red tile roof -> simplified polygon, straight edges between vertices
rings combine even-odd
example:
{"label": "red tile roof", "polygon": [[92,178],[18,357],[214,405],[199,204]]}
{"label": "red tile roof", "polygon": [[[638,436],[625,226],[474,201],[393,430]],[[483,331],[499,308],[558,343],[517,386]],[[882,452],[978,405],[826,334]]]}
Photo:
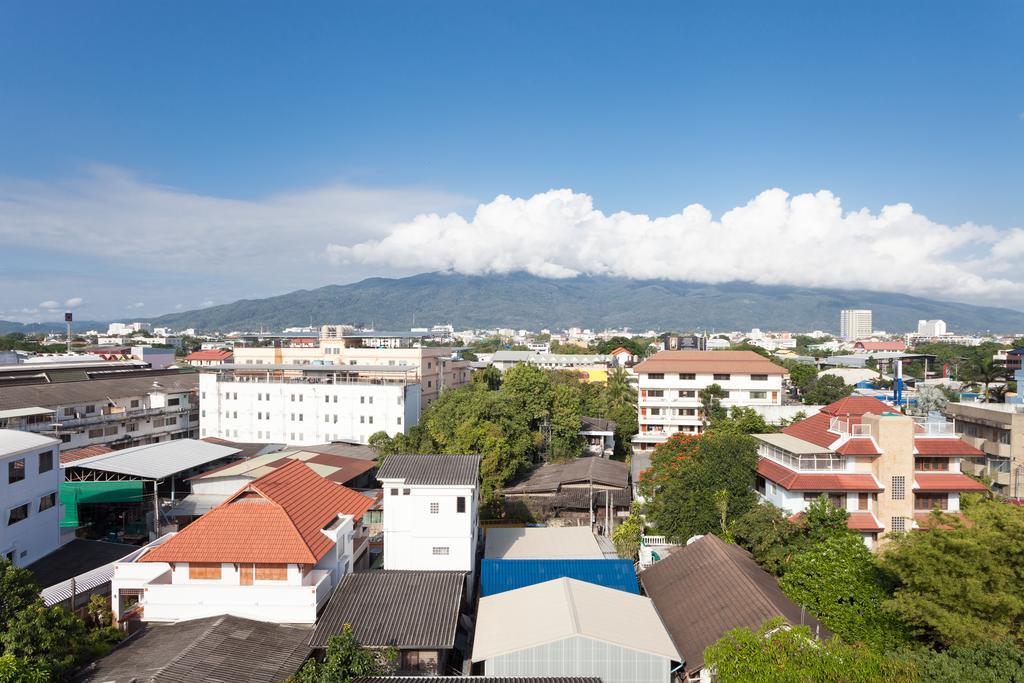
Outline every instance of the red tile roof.
{"label": "red tile roof", "polygon": [[936,437],[919,437],[915,439],[915,453],[922,456],[978,457],[984,457],[984,453],[966,442],[960,438],[948,437],[944,438]]}
{"label": "red tile roof", "polygon": [[757,473],[790,491],[819,491],[823,492],[836,491],[872,491],[877,492],[883,490],[871,474],[851,473],[800,473],[789,469],[773,461],[761,458],[757,467]]}
{"label": "red tile roof", "polygon": [[853,456],[864,455],[875,456],[882,455],[871,438],[858,437],[850,439],[834,450],[835,452],[842,455]]}
{"label": "red tile roof", "polygon": [[819,413],[800,421],[792,424],[780,430],[784,433],[822,447],[830,447],[840,436],[829,431],[831,416],[824,413]]}
{"label": "red tile roof", "polygon": [[142,557],[140,561],[163,562],[234,562],[316,564],[335,544],[321,530],[341,514],[352,515],[358,519],[374,504],[370,498],[321,477],[301,461],[293,461],[248,484],[223,503],[204,515],[167,541]]}
{"label": "red tile roof", "polygon": [[915,473],[914,477],[916,484],[915,490],[925,492],[987,491],[987,486],[961,473],[948,472],[946,473]]}
{"label": "red tile roof", "polygon": [[[830,447],[840,438],[838,434],[828,431],[833,417],[843,417],[850,425],[859,424],[859,418],[868,413],[879,414],[895,411],[892,407],[876,399],[868,397],[850,396],[839,400],[822,408],[819,413],[796,423],[792,424],[781,430],[784,433],[822,447]],[[862,446],[851,446],[850,448],[862,448]],[[853,455],[870,453],[848,453]]]}
{"label": "red tile roof", "polygon": [[854,346],[861,349],[872,351],[904,351],[907,347],[903,341],[889,342],[857,341]]}
{"label": "red tile roof", "polygon": [[895,412],[895,408],[875,398],[860,396],[849,396],[832,403],[822,408],[820,412],[832,416],[861,416],[867,413],[880,414],[887,412]]}
{"label": "red tile roof", "polygon": [[875,517],[874,514],[868,511],[850,512],[847,522],[848,528],[859,531],[880,532],[884,530],[884,528]]}
{"label": "red tile roof", "polygon": [[187,355],[184,360],[187,361],[225,361],[233,356],[233,352],[227,350],[216,349],[212,350],[204,350],[196,351]]}
{"label": "red tile roof", "polygon": [[713,373],[787,375],[789,370],[772,362],[763,356],[751,351],[663,351],[655,354],[633,368],[639,374],[666,372]]}
{"label": "red tile roof", "polygon": [[88,457],[110,453],[114,449],[101,445],[93,445],[70,450],[60,453],[60,462],[62,465]]}

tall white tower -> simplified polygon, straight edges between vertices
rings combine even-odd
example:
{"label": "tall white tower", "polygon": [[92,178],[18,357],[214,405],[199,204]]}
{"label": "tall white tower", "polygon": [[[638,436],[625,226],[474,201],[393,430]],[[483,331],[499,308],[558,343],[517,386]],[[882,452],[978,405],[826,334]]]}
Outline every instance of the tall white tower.
{"label": "tall white tower", "polygon": [[872,321],[872,311],[869,309],[843,309],[840,315],[840,336],[845,340],[854,340],[870,336],[873,330]]}

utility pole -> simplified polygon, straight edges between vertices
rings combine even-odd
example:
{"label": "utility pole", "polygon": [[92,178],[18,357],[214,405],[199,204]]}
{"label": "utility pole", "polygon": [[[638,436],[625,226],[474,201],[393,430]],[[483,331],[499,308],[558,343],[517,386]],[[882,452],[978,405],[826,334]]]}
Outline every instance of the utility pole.
{"label": "utility pole", "polygon": [[67,353],[70,354],[71,350],[72,336],[71,338],[72,330],[72,325],[73,315],[71,311],[67,311],[65,314],[66,330],[67,328],[66,337],[66,345]]}

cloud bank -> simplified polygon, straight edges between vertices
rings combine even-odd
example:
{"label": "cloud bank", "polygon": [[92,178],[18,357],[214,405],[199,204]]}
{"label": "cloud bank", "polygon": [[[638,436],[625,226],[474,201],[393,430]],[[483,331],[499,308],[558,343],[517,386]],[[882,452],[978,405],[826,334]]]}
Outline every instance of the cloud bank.
{"label": "cloud bank", "polygon": [[439,270],[470,274],[525,272],[558,279],[587,273],[644,279],[657,278],[718,283],[742,279],[760,284],[899,291],[954,300],[1024,305],[1019,258],[1024,252],[1024,229],[999,230],[970,223],[950,227],[933,221],[903,203],[883,207],[877,214],[865,209],[844,212],[839,198],[828,191],[791,196],[781,189],[770,189],[717,218],[697,203],[674,215],[658,217],[623,212],[608,214],[596,209],[590,196],[561,188],[523,199],[503,195],[478,207],[473,215],[427,213],[393,226],[385,237],[347,245],[334,242],[326,248],[330,259],[341,264],[366,264],[406,270]]}

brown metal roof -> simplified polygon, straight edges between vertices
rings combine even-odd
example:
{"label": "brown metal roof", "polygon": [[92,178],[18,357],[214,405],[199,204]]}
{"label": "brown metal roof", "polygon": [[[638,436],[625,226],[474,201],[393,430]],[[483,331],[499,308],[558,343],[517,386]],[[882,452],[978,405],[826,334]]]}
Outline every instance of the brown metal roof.
{"label": "brown metal roof", "polygon": [[358,641],[366,647],[395,647],[401,649],[450,649],[454,646],[464,589],[465,573],[450,571],[395,571],[390,570],[348,573],[340,582],[319,619],[309,642],[312,648],[325,648],[332,635],[341,634],[344,624],[350,624]]}
{"label": "brown metal roof", "polygon": [[450,485],[473,486],[479,482],[480,455],[399,454],[387,456],[380,467],[377,476],[378,480],[391,479],[400,479],[410,485]]}
{"label": "brown metal roof", "polygon": [[628,484],[629,466],[623,462],[595,456],[577,458],[567,463],[545,464],[537,467],[516,483],[504,490],[511,494],[557,492],[565,485],[587,483],[624,489]]}
{"label": "brown metal roof", "polygon": [[684,658],[684,668],[688,674],[703,668],[703,651],[729,630],[740,627],[757,628],[769,619],[781,616],[791,625],[805,624],[824,638],[831,634],[812,616],[805,613],[782,593],[775,578],[760,568],[749,554],[740,547],[726,543],[712,534],[677,550],[638,575],[644,591],[653,601],[666,627]]}
{"label": "brown metal roof", "polygon": [[181,373],[172,372],[163,374],[148,374],[141,376],[63,382],[52,384],[37,384],[13,386],[5,386],[0,395],[0,410],[31,406],[48,407],[93,402],[104,402],[109,399],[147,394],[155,390],[154,383],[158,383],[166,393],[176,393],[197,391],[199,374],[192,372]]}
{"label": "brown metal roof", "polygon": [[639,374],[660,373],[664,372],[754,374],[782,375],[789,374],[787,369],[752,351],[663,351],[655,354],[633,368]]}

